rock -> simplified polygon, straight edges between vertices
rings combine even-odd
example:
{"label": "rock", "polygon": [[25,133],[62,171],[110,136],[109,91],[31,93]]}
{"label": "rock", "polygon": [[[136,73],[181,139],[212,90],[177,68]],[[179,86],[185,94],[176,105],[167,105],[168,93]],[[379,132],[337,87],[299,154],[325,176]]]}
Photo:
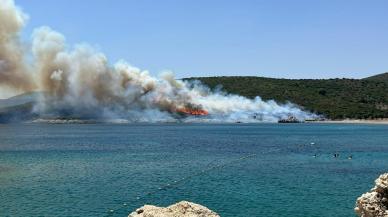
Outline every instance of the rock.
{"label": "rock", "polygon": [[355,211],[359,216],[364,217],[388,217],[388,173],[385,173],[375,180],[375,187],[368,192],[360,196],[357,200],[356,204]]}
{"label": "rock", "polygon": [[180,202],[172,205],[165,208],[163,207],[159,207],[150,205],[146,205],[142,207],[131,213],[128,217],[220,217],[218,214],[201,205],[185,201]]}

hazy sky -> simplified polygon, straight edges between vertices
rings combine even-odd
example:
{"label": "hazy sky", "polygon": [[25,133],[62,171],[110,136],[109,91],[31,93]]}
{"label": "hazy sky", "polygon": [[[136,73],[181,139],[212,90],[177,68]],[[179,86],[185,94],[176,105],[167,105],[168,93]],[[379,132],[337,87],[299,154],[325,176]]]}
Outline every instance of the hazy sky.
{"label": "hazy sky", "polygon": [[174,71],[178,78],[194,76],[239,75],[297,78],[363,77],[388,71],[388,1],[384,0],[230,0],[49,0],[33,1],[29,0],[14,0],[31,17],[24,34],[28,38],[33,29],[39,26],[47,25],[64,34],[69,43],[87,42],[97,47],[109,57],[112,63],[123,58],[133,65],[148,70],[155,74],[165,69]]}

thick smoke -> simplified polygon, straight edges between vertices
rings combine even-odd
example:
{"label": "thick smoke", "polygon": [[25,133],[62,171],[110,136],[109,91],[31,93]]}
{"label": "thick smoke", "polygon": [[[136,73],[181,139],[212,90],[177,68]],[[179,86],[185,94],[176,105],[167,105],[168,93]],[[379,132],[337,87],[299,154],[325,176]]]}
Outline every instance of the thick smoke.
{"label": "thick smoke", "polygon": [[[35,30],[32,36],[32,42],[29,49],[25,48],[19,37],[20,32],[25,23],[27,17],[21,10],[17,8],[12,0],[0,0],[0,87],[5,87],[26,91],[39,91],[43,92],[42,98],[34,108],[34,112],[45,118],[69,117],[73,118],[111,120],[117,119],[129,121],[149,122],[162,121],[219,121],[223,122],[234,121],[275,121],[292,115],[302,120],[313,116],[292,104],[280,105],[273,101],[263,101],[258,97],[252,100],[236,95],[230,95],[220,92],[213,92],[198,83],[180,81],[175,79],[172,73],[164,73],[158,77],[153,77],[146,71],[133,67],[123,60],[111,65],[104,54],[99,52],[87,45],[78,45],[71,49],[66,45],[64,36],[48,27],[42,27]],[[190,116],[188,111],[202,112],[202,116]],[[32,61],[26,61],[27,56],[31,56]]]}
{"label": "thick smoke", "polygon": [[25,49],[19,39],[20,31],[24,25],[27,18],[28,17],[19,10],[14,4],[13,0],[1,0],[0,5],[0,85],[9,87],[17,90],[28,91],[35,88],[34,82],[32,82],[32,78],[25,64]]}

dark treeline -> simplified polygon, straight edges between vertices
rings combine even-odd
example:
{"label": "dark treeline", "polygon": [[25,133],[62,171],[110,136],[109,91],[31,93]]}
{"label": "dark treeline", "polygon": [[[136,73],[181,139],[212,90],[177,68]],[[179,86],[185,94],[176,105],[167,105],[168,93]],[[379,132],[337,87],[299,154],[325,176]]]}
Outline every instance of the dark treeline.
{"label": "dark treeline", "polygon": [[230,93],[237,94],[250,98],[258,96],[265,100],[273,99],[281,103],[289,101],[302,106],[307,110],[323,115],[331,119],[343,119],[347,118],[354,119],[367,119],[388,118],[388,73],[386,73],[363,79],[279,79],[259,77],[207,77],[189,78],[184,80],[199,80],[204,84],[213,89],[221,87],[223,91]]}

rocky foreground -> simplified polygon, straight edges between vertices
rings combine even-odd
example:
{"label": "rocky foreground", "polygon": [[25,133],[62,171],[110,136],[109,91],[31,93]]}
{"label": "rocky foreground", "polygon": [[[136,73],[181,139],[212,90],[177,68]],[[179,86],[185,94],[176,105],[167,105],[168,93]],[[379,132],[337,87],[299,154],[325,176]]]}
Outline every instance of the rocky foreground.
{"label": "rocky foreground", "polygon": [[388,217],[388,173],[385,173],[375,180],[375,187],[368,192],[364,194],[357,199],[355,210],[358,215],[362,217]]}
{"label": "rocky foreground", "polygon": [[127,217],[220,217],[218,214],[201,205],[185,201],[180,202],[167,207],[159,207],[150,205],[146,205],[138,209]]}
{"label": "rocky foreground", "polygon": [[[363,194],[357,199],[356,203],[355,212],[361,217],[388,217],[388,173],[385,173],[375,180],[375,186],[368,192]],[[150,205],[146,205],[138,209],[127,217],[220,217],[218,214],[201,205],[185,201],[180,202],[167,207],[159,207]]]}

